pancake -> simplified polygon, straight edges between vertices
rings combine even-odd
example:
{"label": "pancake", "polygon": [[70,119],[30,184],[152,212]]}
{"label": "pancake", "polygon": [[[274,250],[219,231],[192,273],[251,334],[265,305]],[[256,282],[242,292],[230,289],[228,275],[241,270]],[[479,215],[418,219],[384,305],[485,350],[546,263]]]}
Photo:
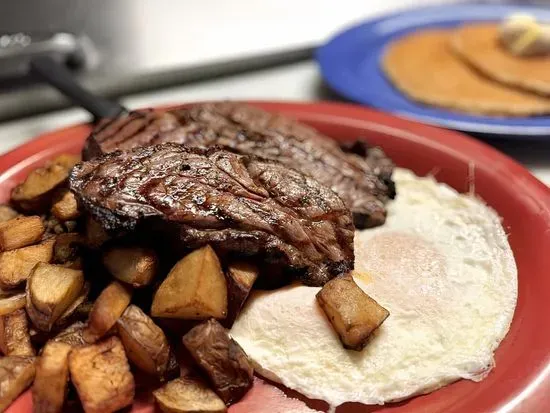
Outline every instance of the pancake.
{"label": "pancake", "polygon": [[540,115],[550,113],[550,99],[504,86],[481,75],[466,64],[453,52],[449,43],[453,34],[451,30],[433,29],[410,34],[397,40],[389,46],[383,58],[382,64],[383,70],[396,87],[409,97],[420,102],[436,106],[469,113],[483,115],[522,116]]}
{"label": "pancake", "polygon": [[541,94],[550,95],[550,55],[525,57],[517,56],[509,52],[499,44],[498,35],[498,26],[494,24],[469,24],[457,29],[451,40],[453,51],[475,68],[488,77],[504,84]]}

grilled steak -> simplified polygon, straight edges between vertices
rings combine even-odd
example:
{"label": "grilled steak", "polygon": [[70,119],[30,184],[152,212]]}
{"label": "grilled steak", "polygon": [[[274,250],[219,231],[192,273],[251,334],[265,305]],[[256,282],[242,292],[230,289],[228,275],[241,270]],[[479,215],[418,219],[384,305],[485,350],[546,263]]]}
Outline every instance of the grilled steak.
{"label": "grilled steak", "polygon": [[202,148],[168,143],[159,145],[114,152],[77,165],[72,171],[69,179],[70,187],[83,207],[108,230],[136,230],[140,232],[165,235],[190,250],[209,243],[219,253],[253,256],[275,268],[279,267],[296,274],[305,284],[320,286],[333,277],[352,269],[354,261],[353,244],[354,229],[350,211],[335,193],[312,178],[276,162],[232,153],[216,147]]}
{"label": "grilled steak", "polygon": [[356,153],[346,153],[332,140],[309,127],[282,116],[273,114],[242,104],[225,102],[198,105],[188,108],[182,108],[163,113],[156,113],[151,111],[135,112],[124,118],[117,119],[97,129],[89,138],[85,146],[83,155],[86,160],[118,149],[125,150],[144,145],[173,142],[194,146],[220,146],[237,153],[254,155],[277,161],[311,176],[334,190],[352,210],[355,224],[359,228],[376,226],[385,223],[385,203],[396,194],[391,178],[393,163],[377,148],[365,150],[365,156],[360,156]]}

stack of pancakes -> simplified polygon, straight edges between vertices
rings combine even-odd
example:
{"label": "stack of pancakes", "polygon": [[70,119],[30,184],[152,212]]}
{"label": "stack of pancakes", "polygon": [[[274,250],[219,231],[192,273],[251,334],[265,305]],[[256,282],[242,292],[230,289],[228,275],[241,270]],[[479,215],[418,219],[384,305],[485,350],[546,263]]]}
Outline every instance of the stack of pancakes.
{"label": "stack of pancakes", "polygon": [[475,23],[452,29],[432,29],[408,34],[389,45],[382,62],[383,70],[396,87],[412,99],[426,104],[463,112],[480,115],[522,117],[550,114],[550,55],[543,55],[527,57],[514,54],[501,45],[499,38],[499,24]]}

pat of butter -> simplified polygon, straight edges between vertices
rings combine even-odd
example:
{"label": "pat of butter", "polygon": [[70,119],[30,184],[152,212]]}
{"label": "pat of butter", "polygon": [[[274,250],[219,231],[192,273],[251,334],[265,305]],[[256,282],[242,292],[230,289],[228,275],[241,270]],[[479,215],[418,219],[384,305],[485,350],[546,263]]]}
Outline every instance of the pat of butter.
{"label": "pat of butter", "polygon": [[550,25],[542,24],[536,21],[533,16],[523,14],[511,15],[501,26],[499,33],[500,40],[504,47],[513,54],[519,56],[530,56],[550,54]]}

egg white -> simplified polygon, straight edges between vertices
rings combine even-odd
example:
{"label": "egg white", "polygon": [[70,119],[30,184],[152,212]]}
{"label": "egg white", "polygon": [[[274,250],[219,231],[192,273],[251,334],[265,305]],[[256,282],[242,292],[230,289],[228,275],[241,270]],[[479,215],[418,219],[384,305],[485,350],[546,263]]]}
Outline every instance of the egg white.
{"label": "egg white", "polygon": [[387,222],[383,227],[355,232],[356,268],[354,276],[360,287],[390,311],[390,315],[362,352],[345,350],[314,299],[319,287],[293,286],[270,292],[255,292],[230,332],[253,361],[261,374],[313,399],[322,399],[334,406],[350,401],[372,404],[381,404],[428,392],[461,378],[477,381],[483,379],[494,366],[493,353],[509,329],[517,299],[517,272],[512,252],[497,214],[477,198],[459,193],[429,177],[421,179],[408,170],[398,169],[394,174],[399,197],[389,205]]}

